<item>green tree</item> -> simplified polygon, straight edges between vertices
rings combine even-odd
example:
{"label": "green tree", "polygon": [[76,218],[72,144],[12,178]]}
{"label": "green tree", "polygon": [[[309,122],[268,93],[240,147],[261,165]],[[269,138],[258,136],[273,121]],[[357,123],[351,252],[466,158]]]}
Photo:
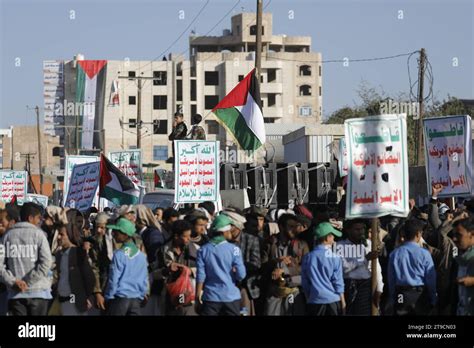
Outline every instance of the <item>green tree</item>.
{"label": "green tree", "polygon": [[[333,112],[326,121],[325,124],[342,124],[348,119],[376,115],[381,115],[381,102],[388,102],[388,98],[400,103],[409,103],[411,102],[404,93],[399,93],[397,97],[393,98],[387,96],[383,90],[379,90],[369,85],[366,81],[362,81],[358,88],[357,93],[360,99],[360,103],[351,107],[345,106]],[[474,115],[474,105],[469,105],[465,102],[449,95],[447,100],[439,101],[433,99],[430,103],[425,101],[424,118],[454,115]],[[415,129],[419,120],[409,116],[407,119],[407,141],[409,165],[414,165],[415,159],[416,144],[415,140]]]}

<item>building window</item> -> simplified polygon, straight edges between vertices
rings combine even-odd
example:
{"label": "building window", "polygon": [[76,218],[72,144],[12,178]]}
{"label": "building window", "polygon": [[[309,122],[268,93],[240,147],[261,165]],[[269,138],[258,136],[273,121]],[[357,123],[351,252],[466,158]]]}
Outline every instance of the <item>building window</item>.
{"label": "building window", "polygon": [[312,110],[311,106],[301,106],[299,109],[299,115],[302,116],[307,117],[312,115]]}
{"label": "building window", "polygon": [[219,101],[219,97],[215,95],[209,95],[205,96],[205,109],[209,109],[208,110],[212,109],[217,105]]}
{"label": "building window", "polygon": [[219,75],[217,71],[206,71],[205,74],[205,85],[218,85],[219,79]]}
{"label": "building window", "polygon": [[53,157],[60,157],[61,155],[61,147],[53,147],[52,154]]}
{"label": "building window", "polygon": [[[252,25],[251,27],[250,25],[250,35],[256,35],[257,31],[257,27],[256,25]],[[262,26],[262,31],[261,33],[263,37],[264,34],[264,26]]]}
{"label": "building window", "polygon": [[276,69],[267,69],[267,82],[271,82],[276,81]]}
{"label": "building window", "polygon": [[300,96],[311,96],[311,86],[307,85],[303,85],[299,87]]}
{"label": "building window", "polygon": [[178,76],[182,76],[182,63],[181,63],[177,65],[176,75]]}
{"label": "building window", "polygon": [[168,146],[153,146],[153,160],[156,161],[164,161],[168,159]]}
{"label": "building window", "polygon": [[239,82],[243,80],[244,79],[244,75],[238,75],[238,80]]}
{"label": "building window", "polygon": [[128,101],[129,105],[136,105],[136,96],[129,96],[129,97]]}
{"label": "building window", "polygon": [[[136,72],[134,71],[128,71],[128,77],[136,77]],[[132,80],[131,78],[130,80]]]}
{"label": "building window", "polygon": [[311,76],[311,66],[307,65],[303,65],[299,67],[300,76]]}
{"label": "building window", "polygon": [[264,119],[264,123],[275,123],[276,118],[269,118],[265,117]]}
{"label": "building window", "polygon": [[128,123],[129,128],[136,128],[137,121],[136,118],[129,118]]}
{"label": "building window", "polygon": [[165,95],[154,95],[153,98],[153,109],[156,110],[162,110],[167,109],[167,96]]}
{"label": "building window", "polygon": [[196,80],[194,79],[191,80],[190,89],[191,87],[190,93],[190,97],[191,101],[196,101]]}
{"label": "building window", "polygon": [[196,113],[197,115],[197,105],[195,104],[191,104],[191,116],[195,115]]}
{"label": "building window", "polygon": [[129,150],[133,150],[138,148],[137,147],[136,145],[129,145]]}
{"label": "building window", "polygon": [[176,85],[176,100],[178,101],[182,101],[183,99],[183,81],[181,80],[176,80],[177,84]]}
{"label": "building window", "polygon": [[322,68],[320,64],[319,66],[319,76],[321,76],[322,70]]}
{"label": "building window", "polygon": [[168,132],[168,121],[166,120],[160,120],[157,119],[153,120],[153,134],[167,134]]}
{"label": "building window", "polygon": [[217,121],[210,120],[212,121],[207,121],[208,129],[208,130],[207,134],[215,134],[213,135],[219,134],[219,125]]}
{"label": "building window", "polygon": [[270,107],[275,106],[276,102],[276,94],[271,93],[273,94],[268,94],[267,99],[267,103],[268,105],[266,106]]}
{"label": "building window", "polygon": [[322,96],[322,88],[323,87],[319,86],[319,96]]}
{"label": "building window", "polygon": [[153,75],[154,79],[153,81],[153,85],[166,85],[167,83],[167,72],[165,71],[153,71]]}

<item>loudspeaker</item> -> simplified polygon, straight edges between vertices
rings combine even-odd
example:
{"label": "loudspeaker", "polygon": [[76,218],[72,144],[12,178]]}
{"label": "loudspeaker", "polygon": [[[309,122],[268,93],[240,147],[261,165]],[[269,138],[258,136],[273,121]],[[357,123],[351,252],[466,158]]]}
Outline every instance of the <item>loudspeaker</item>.
{"label": "loudspeaker", "polygon": [[246,164],[239,164],[227,163],[220,166],[220,190],[239,189],[244,189],[247,187]]}
{"label": "loudspeaker", "polygon": [[329,163],[308,163],[309,187],[309,191],[308,195],[310,204],[325,203],[327,204],[332,202],[334,203],[338,200],[334,196],[335,183],[337,174],[337,168],[335,164],[327,162]]}
{"label": "loudspeaker", "polygon": [[277,180],[278,184],[277,193],[277,201],[279,206],[286,207],[291,199],[296,203],[307,203],[308,201],[309,180],[308,175],[308,163],[279,163],[277,166]]}
{"label": "loudspeaker", "polygon": [[275,207],[277,203],[277,195],[275,191],[275,188],[277,184],[276,165],[275,163],[270,163],[256,166],[250,164],[247,165],[247,180],[249,201],[251,205],[268,205],[271,207]]}

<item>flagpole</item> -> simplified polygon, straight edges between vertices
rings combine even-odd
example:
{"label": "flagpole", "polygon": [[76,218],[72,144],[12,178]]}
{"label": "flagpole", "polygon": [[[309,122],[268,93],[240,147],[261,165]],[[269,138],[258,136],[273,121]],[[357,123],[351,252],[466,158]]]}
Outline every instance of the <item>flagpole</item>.
{"label": "flagpole", "polygon": [[258,87],[260,84],[261,64],[262,42],[262,8],[263,0],[257,0],[256,27],[257,27],[256,36],[256,44],[255,65],[257,81]]}

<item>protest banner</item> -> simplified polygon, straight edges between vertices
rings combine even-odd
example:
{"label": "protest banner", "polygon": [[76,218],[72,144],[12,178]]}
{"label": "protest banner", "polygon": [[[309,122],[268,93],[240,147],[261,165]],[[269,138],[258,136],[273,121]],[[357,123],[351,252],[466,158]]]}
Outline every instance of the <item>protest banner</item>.
{"label": "protest banner", "polygon": [[128,177],[137,185],[142,185],[143,176],[142,175],[142,153],[140,149],[136,149],[134,150],[114,151],[110,152],[108,157],[111,162],[123,173]]}
{"label": "protest banner", "polygon": [[472,172],[471,133],[471,117],[466,115],[464,116],[452,116],[424,119],[423,124],[425,149],[427,192],[430,193],[432,185],[441,184],[444,188],[438,197],[467,197],[471,196],[472,186],[471,178]]}
{"label": "protest banner", "polygon": [[217,201],[219,192],[219,141],[203,141],[181,140],[175,142],[175,203],[196,203],[204,201]]}
{"label": "protest banner", "polygon": [[21,205],[24,203],[26,194],[27,193],[28,175],[26,171],[22,171],[0,170],[0,182],[1,200],[5,203],[9,203],[16,194],[17,205]]}
{"label": "protest banner", "polygon": [[347,176],[348,172],[347,150],[346,141],[345,143],[345,138],[341,138],[340,140],[339,138],[339,151],[338,166],[339,172],[341,177]]}
{"label": "protest banner", "polygon": [[80,164],[74,166],[68,188],[68,192],[66,197],[64,206],[77,209],[82,212],[85,211],[91,207],[97,193],[100,177],[100,162],[94,162],[90,163]]}
{"label": "protest banner", "polygon": [[[66,155],[65,166],[64,176],[63,197],[63,205],[65,204],[65,200],[68,192],[68,184],[70,181],[73,168],[75,165],[95,162],[99,161],[99,157],[95,156],[77,155]],[[98,196],[96,202],[98,204]]]}
{"label": "protest banner", "polygon": [[48,200],[49,202],[48,196],[37,194],[26,194],[25,202],[32,202],[40,205],[44,207],[45,209],[48,205]]}
{"label": "protest banner", "polygon": [[347,142],[348,158],[348,180],[346,194],[346,218],[365,217],[363,218],[391,215],[403,217],[407,216],[409,211],[408,200],[408,170],[407,149],[406,114],[393,114],[345,120],[345,138]]}

